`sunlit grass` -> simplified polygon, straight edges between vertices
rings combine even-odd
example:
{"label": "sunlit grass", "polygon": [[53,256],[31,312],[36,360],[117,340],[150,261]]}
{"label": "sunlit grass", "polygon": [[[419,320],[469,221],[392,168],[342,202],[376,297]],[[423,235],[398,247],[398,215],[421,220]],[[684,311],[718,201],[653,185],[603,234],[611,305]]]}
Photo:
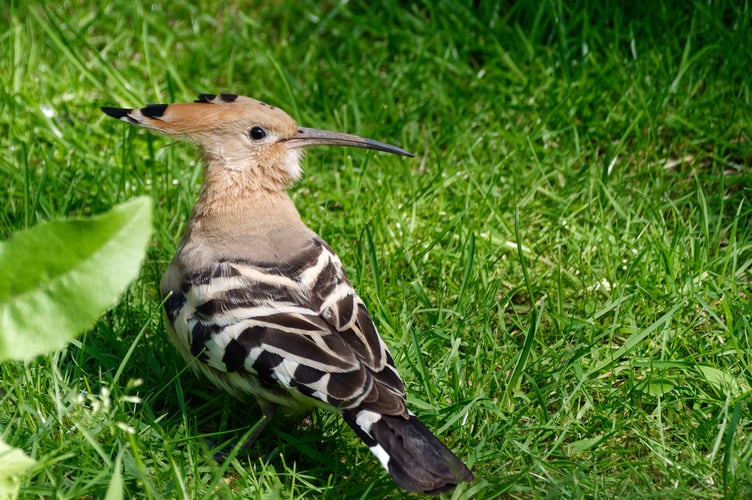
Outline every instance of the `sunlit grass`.
{"label": "sunlit grass", "polygon": [[24,496],[99,497],[105,494],[119,456],[128,497],[402,497],[365,447],[332,415],[317,412],[306,426],[293,417],[276,420],[252,451],[218,464],[211,455],[236,444],[259,418],[257,407],[228,399],[189,372],[167,341],[159,311],[158,281],[176,247],[201,182],[196,148],[134,130],[104,116],[97,107],[193,100],[199,92],[232,92],[260,98],[286,109],[304,125],[351,132],[401,145],[418,155],[412,160],[345,149],[323,148],[307,153],[304,178],[291,192],[305,221],[334,247],[375,318],[406,381],[411,407],[472,467],[478,480],[456,495],[471,497],[749,496],[751,483],[752,253],[751,163],[752,99],[750,10],[742,4],[663,3],[644,10],[599,2],[520,2],[472,7],[454,2],[356,5],[352,3],[177,4],[157,9],[142,3],[100,5],[68,2],[54,9],[33,3],[0,6],[0,132],[0,175],[0,236],[57,217],[101,212],[140,193],[155,199],[155,236],[140,279],[97,327],[63,352],[25,364],[0,364],[0,435],[40,462],[24,483]]}

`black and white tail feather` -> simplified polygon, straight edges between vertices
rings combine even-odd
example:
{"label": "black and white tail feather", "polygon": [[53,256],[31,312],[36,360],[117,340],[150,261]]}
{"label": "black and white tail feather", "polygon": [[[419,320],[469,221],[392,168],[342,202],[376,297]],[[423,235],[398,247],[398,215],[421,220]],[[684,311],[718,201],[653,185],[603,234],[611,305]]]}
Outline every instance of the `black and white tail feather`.
{"label": "black and white tail feather", "polygon": [[472,481],[473,477],[471,473],[463,463],[431,433],[419,419],[410,412],[408,417],[389,415],[375,414],[366,410],[342,411],[343,419],[369,447],[398,485],[407,490],[435,495],[452,490],[460,482]]}

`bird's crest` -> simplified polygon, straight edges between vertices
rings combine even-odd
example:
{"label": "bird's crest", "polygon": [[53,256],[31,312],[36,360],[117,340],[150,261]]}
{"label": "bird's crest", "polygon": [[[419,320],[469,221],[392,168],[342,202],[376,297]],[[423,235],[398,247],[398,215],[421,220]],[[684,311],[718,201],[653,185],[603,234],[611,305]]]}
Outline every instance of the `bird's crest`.
{"label": "bird's crest", "polygon": [[193,139],[200,135],[217,134],[240,125],[244,128],[251,124],[257,124],[275,130],[281,135],[293,135],[297,129],[297,124],[287,113],[276,107],[252,98],[230,94],[200,94],[196,102],[167,104],[149,104],[140,108],[125,108],[105,107],[101,109],[108,115],[134,125],[140,126],[169,136],[186,136]]}

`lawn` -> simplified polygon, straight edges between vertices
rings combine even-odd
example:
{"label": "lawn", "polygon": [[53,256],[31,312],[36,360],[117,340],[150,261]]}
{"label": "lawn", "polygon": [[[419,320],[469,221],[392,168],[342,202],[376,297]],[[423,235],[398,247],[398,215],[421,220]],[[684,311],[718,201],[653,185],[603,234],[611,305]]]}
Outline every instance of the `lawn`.
{"label": "lawn", "polygon": [[[126,126],[101,114],[100,106],[139,107],[148,103],[191,102],[200,92],[249,95],[285,109],[304,126],[349,132],[398,145],[417,154],[414,160],[334,146],[308,150],[304,177],[291,192],[304,220],[335,248],[391,351],[407,386],[410,407],[475,473],[477,480],[454,491],[457,498],[750,497],[752,492],[752,8],[745,2],[481,2],[224,2],[170,2],[5,2],[0,5],[0,239],[45,220],[101,213],[142,193],[154,200],[154,232],[141,273],[115,308],[65,350],[27,362],[0,363],[0,438],[39,462],[23,479],[21,497],[102,498],[119,470],[126,498],[400,498],[405,496],[346,425],[329,413],[276,419],[249,451],[233,449],[261,418],[256,404],[229,399],[189,371],[167,339],[159,304],[158,281],[175,250],[202,181],[197,148]],[[227,460],[213,460],[216,451],[230,449]]]}

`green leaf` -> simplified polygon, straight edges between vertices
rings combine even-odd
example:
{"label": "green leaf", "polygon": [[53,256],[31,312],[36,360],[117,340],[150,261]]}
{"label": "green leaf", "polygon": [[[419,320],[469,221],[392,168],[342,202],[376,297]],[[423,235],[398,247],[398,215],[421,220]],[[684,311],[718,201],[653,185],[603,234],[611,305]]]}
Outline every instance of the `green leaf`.
{"label": "green leaf", "polygon": [[21,487],[17,477],[36,464],[36,462],[25,454],[22,450],[12,447],[0,440],[0,499],[5,499],[16,498],[20,488]]}
{"label": "green leaf", "polygon": [[585,452],[590,450],[604,440],[604,436],[601,435],[590,438],[587,438],[578,440],[571,443],[567,446],[569,453]]}
{"label": "green leaf", "polygon": [[151,232],[151,199],[141,197],[115,207],[108,212],[91,218],[44,223],[16,234],[11,239],[0,243],[0,326],[0,361],[7,359],[28,360],[38,355],[60,349],[71,339],[92,326],[100,315],[115,304],[130,282],[137,276]]}
{"label": "green leaf", "polygon": [[118,453],[114,466],[113,474],[105,496],[105,500],[123,500],[123,491],[124,487],[123,483],[121,470],[122,466],[122,451]]}
{"label": "green leaf", "polygon": [[715,367],[703,365],[698,365],[698,368],[709,384],[711,384],[719,393],[728,394],[735,398],[748,391],[748,388],[737,380],[731,373]]}
{"label": "green leaf", "polygon": [[670,380],[662,379],[657,380],[652,380],[648,382],[642,386],[638,388],[644,391],[653,396],[658,397],[662,397],[664,396],[675,388],[675,384],[673,384]]}

